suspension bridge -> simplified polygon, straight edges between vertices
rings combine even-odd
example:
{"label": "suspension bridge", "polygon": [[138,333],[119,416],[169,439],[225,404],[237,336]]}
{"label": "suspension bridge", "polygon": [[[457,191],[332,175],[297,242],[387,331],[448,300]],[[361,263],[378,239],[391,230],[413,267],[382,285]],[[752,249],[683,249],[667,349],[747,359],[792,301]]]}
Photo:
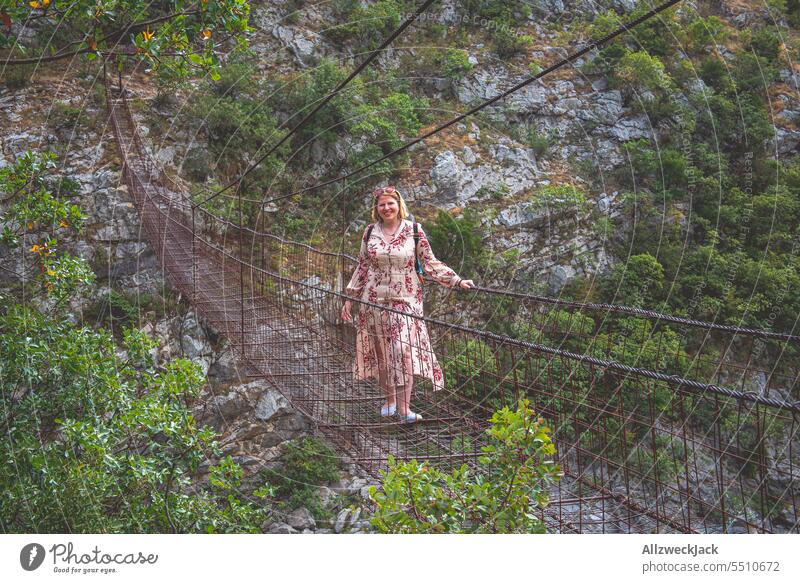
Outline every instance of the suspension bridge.
{"label": "suspension bridge", "polygon": [[[800,403],[793,400],[798,381],[799,336],[687,319],[631,307],[581,303],[482,288],[460,293],[430,290],[426,303],[437,310],[423,318],[446,376],[446,388],[435,393],[424,383],[415,387],[414,404],[425,420],[410,426],[380,418],[378,411],[385,398],[377,384],[353,380],[355,330],[339,320],[346,282],[355,265],[354,257],[296,242],[219,217],[191,201],[180,184],[161,170],[148,154],[132,116],[124,83],[117,88],[106,80],[107,111],[121,159],[123,179],[138,210],[143,230],[168,280],[231,345],[247,374],[267,380],[344,452],[372,474],[386,467],[387,457],[423,460],[445,467],[477,463],[491,412],[526,397],[551,427],[563,478],[550,494],[550,505],[539,514],[551,530],[561,532],[798,532],[798,418]],[[503,330],[492,329],[493,309],[503,308]],[[355,299],[356,304],[389,309]]]}

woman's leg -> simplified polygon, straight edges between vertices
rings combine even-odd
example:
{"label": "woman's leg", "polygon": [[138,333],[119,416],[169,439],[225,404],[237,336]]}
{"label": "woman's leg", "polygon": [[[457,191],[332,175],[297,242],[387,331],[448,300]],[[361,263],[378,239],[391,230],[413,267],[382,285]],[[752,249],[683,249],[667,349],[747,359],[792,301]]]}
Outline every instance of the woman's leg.
{"label": "woman's leg", "polygon": [[390,376],[389,361],[385,353],[384,336],[380,334],[376,327],[372,329],[373,335],[373,345],[375,349],[379,378],[378,383],[386,397],[386,405],[391,408],[397,404],[395,389]]}
{"label": "woman's leg", "polygon": [[410,409],[410,403],[414,380],[412,355],[413,321],[409,316],[402,316],[402,324],[400,328],[401,332],[397,343],[397,348],[400,354],[399,361],[402,367],[398,389],[398,413],[403,416],[408,416]]}
{"label": "woman's leg", "polygon": [[410,403],[413,386],[413,374],[411,346],[404,347],[403,362],[403,370],[404,384],[398,387],[398,395],[397,412],[402,416],[408,416],[410,409]]}

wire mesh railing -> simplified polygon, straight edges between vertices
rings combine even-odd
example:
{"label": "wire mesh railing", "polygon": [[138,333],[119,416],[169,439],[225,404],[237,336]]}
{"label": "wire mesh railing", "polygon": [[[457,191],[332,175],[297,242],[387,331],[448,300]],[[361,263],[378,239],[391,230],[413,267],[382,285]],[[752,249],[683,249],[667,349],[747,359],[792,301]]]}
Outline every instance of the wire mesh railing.
{"label": "wire mesh railing", "polygon": [[435,353],[445,373],[438,392],[429,380],[415,383],[414,404],[425,420],[409,425],[380,417],[379,410],[385,396],[375,382],[354,380],[353,365],[356,331],[339,319],[345,285],[354,266],[352,258],[235,225],[192,205],[148,157],[123,94],[107,86],[108,110],[121,155],[124,179],[140,214],[143,229],[172,285],[187,297],[210,324],[227,337],[251,375],[266,378],[329,437],[371,473],[386,467],[386,457],[425,459],[444,467],[474,462],[481,453],[487,421],[493,411],[527,397],[552,428],[558,463],[566,474],[551,493],[551,503],[543,517],[552,529],[564,532],[798,532],[798,427],[797,380],[796,339],[659,317],[655,315],[487,291],[456,293],[430,289],[428,304],[437,307],[429,317],[415,316],[385,305],[356,300],[360,317],[394,315],[410,331],[423,321],[431,337],[431,348],[417,345],[418,337],[400,335],[393,346]]}

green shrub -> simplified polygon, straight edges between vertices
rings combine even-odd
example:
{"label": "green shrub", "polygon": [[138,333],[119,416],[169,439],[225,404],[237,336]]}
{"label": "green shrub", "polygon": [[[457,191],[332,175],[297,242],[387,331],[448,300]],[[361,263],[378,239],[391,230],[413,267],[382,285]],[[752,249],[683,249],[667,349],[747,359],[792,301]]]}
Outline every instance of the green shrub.
{"label": "green shrub", "polygon": [[530,128],[527,133],[524,143],[534,150],[534,153],[537,158],[541,158],[545,155],[550,144],[550,139],[548,136],[541,134],[534,128]]}
{"label": "green shrub", "polygon": [[56,101],[53,105],[49,113],[48,119],[48,123],[55,128],[74,128],[79,125],[83,125],[87,123],[89,119],[85,112],[84,108],[69,105],[60,101]]}
{"label": "green shrub", "polygon": [[538,208],[547,208],[558,211],[570,209],[575,209],[578,213],[586,203],[586,196],[583,192],[578,190],[574,185],[550,185],[543,187],[535,192],[531,199],[534,206]]}
{"label": "green shrub", "polygon": [[442,362],[447,388],[460,394],[467,398],[481,401],[485,398],[496,398],[496,395],[487,395],[487,391],[495,391],[494,381],[497,371],[497,364],[494,351],[488,344],[478,339],[465,339],[459,338],[454,340],[448,346],[448,353]]}
{"label": "green shrub", "polygon": [[531,35],[520,35],[514,30],[508,27],[507,23],[502,20],[495,20],[496,26],[492,28],[492,34],[493,48],[497,52],[499,57],[504,58],[510,57],[522,52],[529,48],[535,40]]}
{"label": "green shrub", "polygon": [[[202,462],[220,453],[212,430],[198,427],[191,413],[191,404],[203,381],[198,364],[176,359],[162,368],[154,368],[149,353],[154,344],[142,333],[131,329],[125,333],[126,360],[121,359],[110,334],[75,327],[61,318],[48,317],[23,306],[14,306],[0,315],[0,377],[2,381],[2,422],[6,430],[0,442],[0,452],[6,462],[0,469],[0,525],[4,532],[143,533],[176,532],[257,532],[267,515],[267,506],[255,499],[243,498],[234,475],[242,471],[228,459],[220,465],[233,475],[231,480],[198,489],[191,479]],[[220,467],[211,465],[212,479]]]}
{"label": "green shrub", "polygon": [[460,49],[448,49],[444,54],[443,72],[446,77],[453,79],[459,79],[471,71],[475,68],[469,60],[468,52]]}
{"label": "green shrub", "polygon": [[686,31],[690,47],[695,51],[699,51],[708,47],[712,47],[716,44],[723,44],[728,37],[730,29],[727,26],[719,17],[713,15],[706,18],[702,17],[694,18],[686,27]]}
{"label": "green shrub", "polygon": [[781,39],[776,32],[774,28],[770,27],[763,27],[755,30],[752,34],[750,41],[749,48],[761,57],[773,62],[777,60],[779,55],[779,51],[782,44]]}
{"label": "green shrub", "polygon": [[717,91],[726,91],[730,89],[731,85],[731,80],[725,63],[720,59],[713,57],[707,57],[701,64],[699,71],[699,76],[707,85]]}
{"label": "green shrub", "polygon": [[378,0],[364,7],[360,3],[339,0],[335,6],[349,21],[346,25],[336,27],[326,30],[325,34],[334,40],[341,41],[356,39],[363,49],[372,50],[378,47],[384,39],[400,25],[402,14],[410,12],[410,6],[401,0]]}
{"label": "green shrub", "polygon": [[463,277],[470,278],[481,272],[480,268],[485,258],[486,250],[484,240],[487,234],[487,228],[482,224],[480,215],[472,209],[467,208],[460,217],[455,217],[447,212],[440,210],[435,220],[423,226],[436,257],[452,267]]}
{"label": "green shrub", "polygon": [[314,437],[308,437],[287,443],[282,459],[281,469],[265,468],[260,472],[260,477],[273,486],[274,494],[287,511],[303,506],[307,508],[318,518],[325,518],[325,511],[321,503],[318,492],[319,486],[339,481],[341,476],[339,471],[340,461],[336,453],[321,439]]}
{"label": "green shrub", "polygon": [[545,533],[545,525],[536,514],[548,505],[550,487],[563,475],[551,459],[555,449],[543,419],[537,418],[527,401],[521,401],[515,411],[504,408],[494,413],[486,433],[490,442],[482,448],[484,454],[479,459],[480,473],[474,473],[466,464],[447,473],[414,460],[400,464],[390,457],[388,471],[384,472],[382,490],[370,487],[370,495],[377,508],[371,520],[376,530],[386,533]]}
{"label": "green shrub", "polygon": [[661,90],[666,91],[671,90],[673,83],[666,71],[663,63],[659,58],[644,51],[627,51],[620,59],[616,71],[616,75],[623,87],[636,87],[654,92]]}
{"label": "green shrub", "polygon": [[649,307],[663,287],[664,281],[664,268],[649,252],[629,257],[626,262],[617,264],[601,283],[602,294],[605,301],[611,303],[642,307]]}

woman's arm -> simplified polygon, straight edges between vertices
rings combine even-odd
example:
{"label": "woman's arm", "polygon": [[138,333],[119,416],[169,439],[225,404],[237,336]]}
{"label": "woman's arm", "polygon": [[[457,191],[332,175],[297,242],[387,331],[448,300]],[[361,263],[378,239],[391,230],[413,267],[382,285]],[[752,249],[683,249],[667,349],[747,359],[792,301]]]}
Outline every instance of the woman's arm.
{"label": "woman's arm", "polygon": [[419,222],[417,226],[419,237],[419,242],[417,248],[418,256],[424,272],[431,276],[435,281],[444,286],[452,288],[458,286],[462,280],[455,271],[434,256],[431,246]]}

